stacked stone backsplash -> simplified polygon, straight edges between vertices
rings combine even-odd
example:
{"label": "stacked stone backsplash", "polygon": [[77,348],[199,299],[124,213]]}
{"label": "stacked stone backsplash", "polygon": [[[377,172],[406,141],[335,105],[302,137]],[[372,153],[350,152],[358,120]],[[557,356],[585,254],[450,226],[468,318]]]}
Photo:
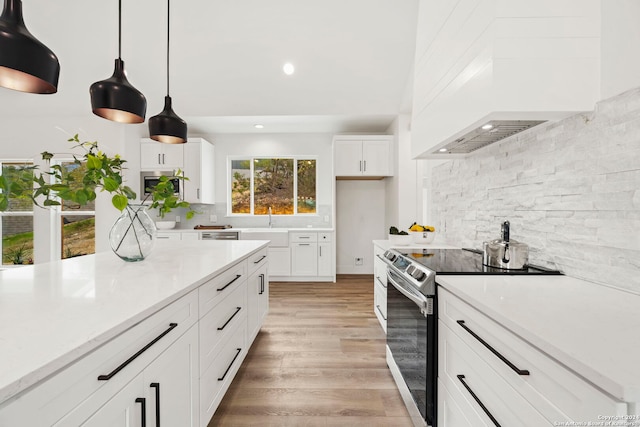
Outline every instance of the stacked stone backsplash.
{"label": "stacked stone backsplash", "polygon": [[481,248],[482,242],[499,237],[502,220],[511,221],[511,238],[530,245],[530,263],[557,268],[567,275],[625,289],[640,294],[640,87],[599,103],[594,112],[576,115],[553,124],[544,124],[523,133],[494,144],[465,159],[454,160],[435,167],[431,178],[432,214],[439,232],[446,242],[467,247]]}

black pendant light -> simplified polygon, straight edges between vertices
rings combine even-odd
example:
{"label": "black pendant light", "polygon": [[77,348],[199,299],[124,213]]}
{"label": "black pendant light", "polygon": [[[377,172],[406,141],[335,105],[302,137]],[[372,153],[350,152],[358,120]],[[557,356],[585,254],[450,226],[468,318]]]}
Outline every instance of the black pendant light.
{"label": "black pendant light", "polygon": [[0,86],[18,91],[42,94],[52,94],[57,92],[57,88],[60,69],[58,59],[55,54],[28,31],[23,20],[21,0],[4,0],[4,8],[0,20]]}
{"label": "black pendant light", "polygon": [[126,77],[124,67],[124,63],[121,58],[121,29],[122,25],[121,12],[121,0],[119,0],[118,33],[119,38],[118,45],[118,57],[115,61],[115,67],[113,75],[107,79],[93,83],[90,88],[91,104],[93,113],[108,120],[124,123],[140,123],[144,122],[146,111],[146,99],[144,95],[129,83]]}
{"label": "black pendant light", "polygon": [[187,142],[187,123],[175,113],[172,108],[172,101],[169,92],[169,49],[170,39],[169,35],[170,21],[170,0],[167,0],[167,94],[165,97],[164,109],[157,115],[150,118],[148,124],[149,128],[150,138],[163,143],[178,144]]}

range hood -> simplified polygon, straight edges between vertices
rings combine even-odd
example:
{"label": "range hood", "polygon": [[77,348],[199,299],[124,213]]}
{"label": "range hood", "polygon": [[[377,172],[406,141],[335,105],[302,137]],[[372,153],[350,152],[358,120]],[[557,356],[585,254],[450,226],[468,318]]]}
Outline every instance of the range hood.
{"label": "range hood", "polygon": [[546,120],[492,120],[479,127],[478,127],[449,143],[441,147],[432,153],[437,155],[468,154],[486,146],[546,122]]}

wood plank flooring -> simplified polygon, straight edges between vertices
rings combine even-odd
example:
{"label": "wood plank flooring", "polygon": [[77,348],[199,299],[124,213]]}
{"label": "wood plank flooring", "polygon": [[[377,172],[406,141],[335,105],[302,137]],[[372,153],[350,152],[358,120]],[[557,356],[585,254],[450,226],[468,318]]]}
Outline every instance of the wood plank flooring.
{"label": "wood plank flooring", "polygon": [[412,427],[411,421],[385,361],[385,336],[373,312],[373,280],[371,275],[338,276],[337,283],[270,282],[270,310],[267,319],[209,426],[214,426],[355,427]]}

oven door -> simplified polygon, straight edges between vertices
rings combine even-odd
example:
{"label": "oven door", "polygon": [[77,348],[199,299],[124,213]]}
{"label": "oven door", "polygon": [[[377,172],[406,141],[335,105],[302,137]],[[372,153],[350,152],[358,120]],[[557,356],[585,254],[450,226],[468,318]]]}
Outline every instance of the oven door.
{"label": "oven door", "polygon": [[429,426],[436,426],[436,383],[437,375],[436,354],[436,329],[435,296],[427,297],[416,290],[406,283],[398,273],[388,267],[387,274],[387,345],[393,360],[405,384],[398,383],[401,394],[405,394],[407,389],[421,416]]}

